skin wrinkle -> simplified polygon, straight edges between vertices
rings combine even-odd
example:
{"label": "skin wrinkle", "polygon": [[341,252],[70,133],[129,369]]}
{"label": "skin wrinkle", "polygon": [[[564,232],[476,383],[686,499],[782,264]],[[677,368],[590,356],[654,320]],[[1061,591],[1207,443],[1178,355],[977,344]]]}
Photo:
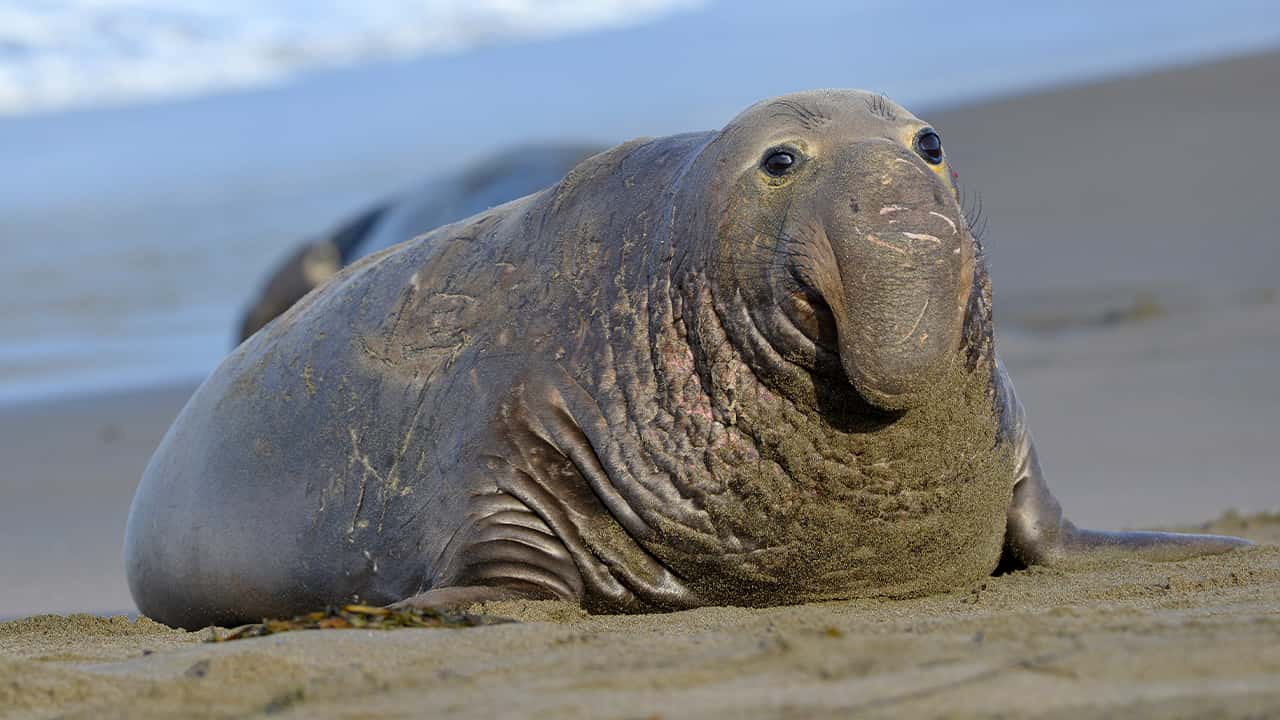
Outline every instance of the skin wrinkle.
{"label": "skin wrinkle", "polygon": [[[679,585],[672,585],[679,579],[677,574],[655,586],[652,581],[636,577],[635,570],[636,560],[653,565],[657,573],[669,574],[666,569],[661,569],[635,542],[635,537],[645,537],[645,530],[636,530],[629,539],[613,538],[614,546],[621,547],[622,556],[615,550],[607,550],[595,542],[589,544],[590,551],[608,561],[608,566],[618,579],[644,597],[645,602],[655,603],[661,607],[686,606],[695,601],[696,595],[681,587],[676,595],[670,593]],[[637,600],[628,590],[625,596],[619,596],[615,591],[608,595],[608,602],[625,602],[627,607],[634,606]],[[594,473],[590,475],[611,487],[616,483],[627,479],[616,474],[612,476]],[[596,606],[600,600],[593,600],[590,594],[583,599],[587,606]],[[595,524],[599,528],[608,528],[607,516],[598,519],[606,525]],[[608,448],[602,447],[599,454],[606,458],[609,453]],[[584,540],[589,528],[583,527]],[[597,485],[596,492],[605,487]],[[609,583],[617,584],[611,577]],[[634,609],[644,609],[642,604]],[[622,546],[617,546],[617,542],[623,542]],[[590,530],[593,535],[597,530]]]}
{"label": "skin wrinkle", "polygon": [[[655,348],[677,346],[670,336],[659,338],[650,337],[648,328],[637,322],[633,333],[618,333],[619,337],[632,340],[611,343],[611,352],[615,355],[625,352],[637,359],[644,358],[651,362],[642,372],[620,374],[622,395],[632,407],[636,396],[643,396],[653,405],[653,418],[674,429],[696,427],[696,422],[689,418],[681,418],[664,402],[652,403],[654,397],[665,399],[669,402],[673,400],[671,392],[654,393],[661,371],[656,363]],[[645,452],[626,454],[646,458],[660,468],[678,468],[682,466],[661,449],[661,445],[672,437],[654,437],[651,433],[641,430],[621,437],[639,437]],[[665,473],[650,476],[667,486],[661,490],[676,490],[679,503],[688,503],[683,518],[697,517],[700,500],[679,482],[682,473],[678,471],[669,475]],[[646,301],[643,308],[629,308],[634,318],[649,316],[649,326],[672,328],[674,324],[668,321],[654,322],[650,304]],[[647,296],[654,297],[654,286],[661,284],[663,277],[650,271],[648,275],[650,289]],[[653,522],[680,523],[668,513],[657,513],[661,516],[652,518]],[[651,503],[645,508],[650,510],[673,507],[670,503]],[[684,437],[683,448],[690,448],[694,444]],[[637,478],[642,484],[649,485],[654,481],[645,482],[645,475]],[[636,369],[640,363],[632,362],[627,365]],[[670,267],[664,260],[659,266]],[[633,411],[631,421],[634,427],[635,420]]]}
{"label": "skin wrinkle", "polygon": [[[707,486],[702,497],[703,503],[699,509],[705,511],[705,495],[720,495],[726,490],[722,485],[714,481],[715,475],[710,453],[705,451],[715,443],[718,434],[723,437],[724,427],[715,422],[710,397],[702,380],[695,355],[688,343],[688,332],[683,319],[683,310],[677,315],[674,308],[683,307],[678,296],[672,297],[670,284],[666,284],[664,296],[668,301],[660,307],[671,321],[670,325],[673,329],[672,345],[680,355],[680,364],[672,368],[656,365],[658,373],[669,373],[664,377],[676,377],[675,373],[683,373],[686,379],[681,389],[682,397],[692,396],[687,402],[695,406],[694,414],[704,422],[691,422],[687,427],[693,431],[701,430],[700,444],[691,439],[689,448],[701,450],[702,466],[706,471],[706,477],[714,479]],[[650,323],[662,323],[662,313],[657,313]],[[655,327],[665,327],[665,324],[656,324]],[[654,282],[654,292],[658,291]]]}
{"label": "skin wrinkle", "polygon": [[[626,325],[624,332],[613,332],[612,326],[600,328],[605,337],[608,356],[605,361],[613,370],[612,376],[603,376],[596,391],[612,395],[616,388],[623,412],[620,418],[627,428],[625,432],[609,432],[608,437],[643,437],[650,434],[647,427],[665,407],[652,403],[655,372],[650,348],[654,345],[646,325],[637,320],[649,314],[647,301],[640,302],[641,308],[629,304],[627,294],[620,291],[615,301],[616,318]],[[668,521],[681,522],[670,515],[670,511],[683,510],[681,516],[686,519],[696,515],[696,507],[679,483],[679,473],[655,472],[651,467],[662,469],[679,467],[657,453],[630,453],[623,451],[622,455],[629,476],[653,494],[653,498],[644,502],[630,502],[632,507],[650,511],[653,516],[645,515],[646,524],[655,525],[659,516]],[[641,415],[639,409],[648,406],[653,413],[647,417]],[[675,416],[668,410],[664,419],[669,425]],[[642,369],[644,359],[650,359],[650,364]],[[648,461],[650,467],[637,464]]]}
{"label": "skin wrinkle", "polygon": [[[769,249],[769,259],[760,265],[768,267],[770,275],[781,274],[785,282],[794,280],[793,274],[786,267],[785,261],[790,260],[796,261],[812,252],[813,231],[806,227],[803,235],[790,235],[785,232],[786,217],[777,230],[775,241]],[[782,360],[786,354],[785,348],[779,347],[770,334],[762,331],[756,313],[748,310],[748,317],[757,340],[768,344],[777,358],[774,362]],[[780,295],[786,295],[789,284],[781,288],[769,288],[773,291],[764,306],[771,313],[782,313]],[[784,211],[789,214],[791,204],[789,200]]]}
{"label": "skin wrinkle", "polygon": [[[713,402],[698,382],[694,392],[704,393],[691,401],[676,401],[671,392],[663,393],[668,403],[661,403],[662,410],[674,420],[673,428],[682,432],[672,434],[679,438],[678,446],[670,447],[671,437],[651,436],[643,437],[645,453],[659,464],[677,468],[702,467],[710,471],[713,464],[708,452],[714,448],[717,426],[723,433],[723,426],[716,421],[710,410]],[[700,532],[715,532],[717,540],[730,548],[740,548],[739,540],[711,524],[707,515],[708,493],[686,480],[682,483],[688,489],[689,497],[695,500],[693,517],[699,518]],[[669,356],[663,355],[658,358],[663,364],[655,369],[655,376],[676,377],[683,369],[671,366]],[[716,482],[708,483],[700,476],[697,484],[714,489],[712,495],[722,494],[725,489]],[[671,331],[658,341],[675,348],[680,340]],[[706,439],[700,447],[694,440],[695,435]],[[706,410],[690,409],[690,402],[697,408],[706,403]],[[699,428],[704,425],[708,427],[704,432]],[[682,470],[676,477],[687,474]],[[665,325],[674,329],[674,323]]]}
{"label": "skin wrinkle", "polygon": [[[635,597],[608,572],[609,554],[598,549],[588,551],[576,525],[565,510],[556,503],[552,491],[538,484],[530,474],[521,473],[519,481],[510,483],[511,491],[532,507],[539,507],[544,520],[570,552],[574,559],[576,572],[569,575],[574,579],[574,597],[580,598],[584,596],[585,584],[589,582],[596,591],[625,604],[632,602]],[[589,552],[597,562],[585,563],[581,559]]]}
{"label": "skin wrinkle", "polygon": [[[692,601],[693,596],[687,594],[683,601],[665,596],[667,589],[674,588],[684,591],[676,582],[678,578],[661,579],[668,573],[634,543],[634,536],[647,534],[642,528],[631,528],[630,535],[613,521],[619,513],[630,513],[632,508],[615,502],[610,505],[614,515],[603,512],[604,508],[598,504],[566,513],[558,507],[569,498],[556,497],[556,490],[533,481],[538,473],[526,473],[530,481],[529,489],[539,488],[533,496],[525,492],[531,507],[539,507],[559,535],[564,538],[589,584],[590,592],[580,597],[587,607],[612,607],[616,609],[642,609],[646,607],[630,588],[635,589],[643,596],[644,603],[673,604]],[[597,494],[591,496],[594,503],[607,499],[602,492],[611,490],[622,477],[612,477],[592,469],[579,457],[573,461],[590,478],[595,478],[591,486]],[[569,417],[561,411],[564,421]],[[594,454],[588,446],[587,455]]]}
{"label": "skin wrinkle", "polygon": [[[625,530],[633,536],[644,536],[650,532],[650,520],[637,511],[644,507],[644,502],[652,504],[657,502],[657,498],[646,485],[632,482],[622,483],[633,479],[626,473],[610,472],[607,468],[611,449],[585,442],[579,443],[567,438],[558,438],[557,445],[561,447],[586,445],[580,452],[568,450],[567,455],[579,471],[587,476],[597,497],[609,510]],[[564,407],[556,407],[555,420],[558,427],[571,428],[571,432],[587,437],[585,431],[576,427],[574,418]],[[599,406],[597,402],[594,409],[599,413]]]}

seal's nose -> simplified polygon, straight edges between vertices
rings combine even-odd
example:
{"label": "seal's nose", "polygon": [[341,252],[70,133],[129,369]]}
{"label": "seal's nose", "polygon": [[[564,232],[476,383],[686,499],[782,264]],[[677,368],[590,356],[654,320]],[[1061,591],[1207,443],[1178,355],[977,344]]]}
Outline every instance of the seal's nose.
{"label": "seal's nose", "polygon": [[848,378],[867,400],[886,409],[905,409],[958,349],[973,271],[973,247],[950,189],[910,149],[889,141],[872,141],[855,145],[843,160],[844,167],[860,171],[846,173],[849,202],[831,221],[837,232],[829,233],[842,284],[843,312],[836,319],[841,360]]}

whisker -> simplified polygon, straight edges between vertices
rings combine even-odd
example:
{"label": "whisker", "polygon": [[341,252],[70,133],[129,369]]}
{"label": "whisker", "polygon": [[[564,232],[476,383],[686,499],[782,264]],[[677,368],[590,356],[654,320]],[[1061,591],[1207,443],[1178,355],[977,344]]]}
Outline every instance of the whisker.
{"label": "whisker", "polygon": [[984,241],[988,224],[988,219],[985,212],[980,193],[975,192],[971,194],[961,188],[961,206],[962,216],[970,233],[980,244]]}

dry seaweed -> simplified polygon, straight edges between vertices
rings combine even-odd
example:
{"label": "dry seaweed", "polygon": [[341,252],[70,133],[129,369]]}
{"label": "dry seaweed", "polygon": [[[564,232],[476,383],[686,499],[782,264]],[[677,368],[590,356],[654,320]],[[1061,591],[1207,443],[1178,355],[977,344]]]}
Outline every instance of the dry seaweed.
{"label": "dry seaweed", "polygon": [[262,622],[240,626],[223,633],[215,631],[208,642],[220,642],[265,636],[299,630],[343,630],[347,629],[384,630],[403,628],[462,628],[515,622],[509,619],[490,616],[416,608],[391,608],[360,605],[347,605],[301,615],[288,619],[267,619]]}

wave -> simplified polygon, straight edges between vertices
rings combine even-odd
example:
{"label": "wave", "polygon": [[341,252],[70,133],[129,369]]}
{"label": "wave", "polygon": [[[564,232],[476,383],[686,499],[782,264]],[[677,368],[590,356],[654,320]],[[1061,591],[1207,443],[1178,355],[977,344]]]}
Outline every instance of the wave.
{"label": "wave", "polygon": [[706,0],[384,0],[366,3],[313,0],[70,0],[54,3],[20,0],[0,5],[0,114],[12,115],[96,106],[118,105],[276,84],[308,71],[400,59],[422,54],[458,52],[481,46],[633,25],[702,5]]}

